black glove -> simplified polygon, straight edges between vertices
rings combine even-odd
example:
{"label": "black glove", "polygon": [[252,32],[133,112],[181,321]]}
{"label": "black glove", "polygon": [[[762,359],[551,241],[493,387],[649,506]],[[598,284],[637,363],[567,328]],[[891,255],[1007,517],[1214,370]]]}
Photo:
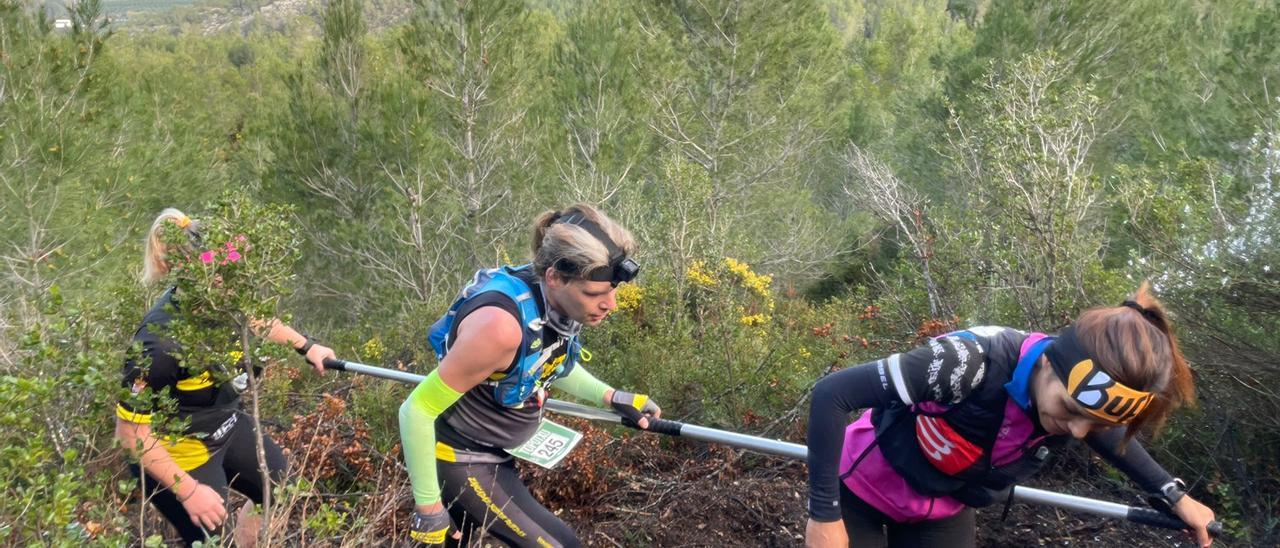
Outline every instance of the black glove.
{"label": "black glove", "polygon": [[638,426],[640,419],[646,415],[657,417],[661,412],[661,408],[646,395],[629,393],[624,391],[614,390],[610,403],[613,409],[623,416],[625,424],[629,426]]}
{"label": "black glove", "polygon": [[415,512],[411,525],[410,538],[416,546],[433,548],[445,546],[445,542],[451,527],[451,521],[447,512],[442,509],[436,512],[428,513]]}

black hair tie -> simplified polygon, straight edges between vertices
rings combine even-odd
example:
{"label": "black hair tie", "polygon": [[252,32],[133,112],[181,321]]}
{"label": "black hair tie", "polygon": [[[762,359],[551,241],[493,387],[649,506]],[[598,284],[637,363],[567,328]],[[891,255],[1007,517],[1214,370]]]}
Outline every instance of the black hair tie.
{"label": "black hair tie", "polygon": [[1131,300],[1125,300],[1121,306],[1130,308],[1138,312],[1151,322],[1158,324],[1161,319],[1155,311],[1144,307],[1135,301]]}

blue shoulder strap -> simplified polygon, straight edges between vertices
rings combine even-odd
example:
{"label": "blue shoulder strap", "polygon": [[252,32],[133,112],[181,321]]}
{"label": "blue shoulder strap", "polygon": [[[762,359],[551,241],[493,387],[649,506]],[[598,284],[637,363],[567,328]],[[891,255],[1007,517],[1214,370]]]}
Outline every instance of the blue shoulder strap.
{"label": "blue shoulder strap", "polygon": [[510,407],[518,407],[542,384],[568,373],[577,362],[582,347],[574,336],[564,342],[567,347],[564,359],[559,361],[554,371],[547,371],[546,357],[550,354],[549,349],[541,348],[544,321],[531,287],[515,274],[531,267],[525,266],[490,269],[477,272],[471,283],[463,289],[447,313],[431,326],[429,340],[439,360],[447,354],[449,345],[448,337],[458,312],[466,302],[483,293],[497,291],[509,297],[516,303],[522,330],[522,343],[513,367],[491,381],[495,388],[495,397],[500,404]]}
{"label": "blue shoulder strap", "polygon": [[1048,345],[1055,339],[1051,336],[1046,336],[1031,345],[1019,359],[1017,365],[1010,381],[1004,385],[1006,391],[1017,404],[1024,409],[1028,408],[1030,404],[1029,384],[1031,375],[1039,358],[1043,353]]}
{"label": "blue shoulder strap", "polygon": [[[477,271],[472,280],[459,294],[444,316],[435,322],[429,330],[428,339],[439,360],[447,354],[450,343],[448,339],[458,312],[465,303],[484,293],[495,291],[500,292],[510,298],[516,303],[519,314],[518,320],[522,325],[524,332],[522,350],[527,348],[531,343],[531,331],[539,331],[541,327],[541,318],[532,291],[526,283],[511,274],[504,268],[494,268]],[[514,272],[526,267],[510,269]]]}

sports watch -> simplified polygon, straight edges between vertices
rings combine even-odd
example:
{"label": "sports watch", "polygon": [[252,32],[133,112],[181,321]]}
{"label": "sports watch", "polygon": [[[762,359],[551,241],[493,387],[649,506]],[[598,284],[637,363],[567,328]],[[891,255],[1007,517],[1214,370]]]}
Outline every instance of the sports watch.
{"label": "sports watch", "polygon": [[1172,513],[1175,506],[1186,494],[1186,486],[1184,481],[1179,478],[1174,478],[1161,486],[1158,493],[1154,493],[1149,496],[1149,504],[1154,507],[1170,513]]}

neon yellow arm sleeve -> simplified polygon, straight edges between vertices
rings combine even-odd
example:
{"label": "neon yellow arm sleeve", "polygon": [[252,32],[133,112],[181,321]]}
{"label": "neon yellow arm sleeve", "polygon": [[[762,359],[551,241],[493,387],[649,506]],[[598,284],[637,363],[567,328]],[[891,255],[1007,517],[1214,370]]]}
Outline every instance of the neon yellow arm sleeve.
{"label": "neon yellow arm sleeve", "polygon": [[577,398],[598,405],[602,405],[604,396],[607,391],[613,388],[595,377],[580,364],[577,364],[568,375],[555,381],[552,386]]}
{"label": "neon yellow arm sleeve", "polygon": [[437,477],[435,452],[436,447],[434,420],[463,395],[446,385],[435,369],[411,393],[399,409],[399,422],[404,458],[411,482],[415,503],[419,505],[433,504],[440,501],[440,489]]}

